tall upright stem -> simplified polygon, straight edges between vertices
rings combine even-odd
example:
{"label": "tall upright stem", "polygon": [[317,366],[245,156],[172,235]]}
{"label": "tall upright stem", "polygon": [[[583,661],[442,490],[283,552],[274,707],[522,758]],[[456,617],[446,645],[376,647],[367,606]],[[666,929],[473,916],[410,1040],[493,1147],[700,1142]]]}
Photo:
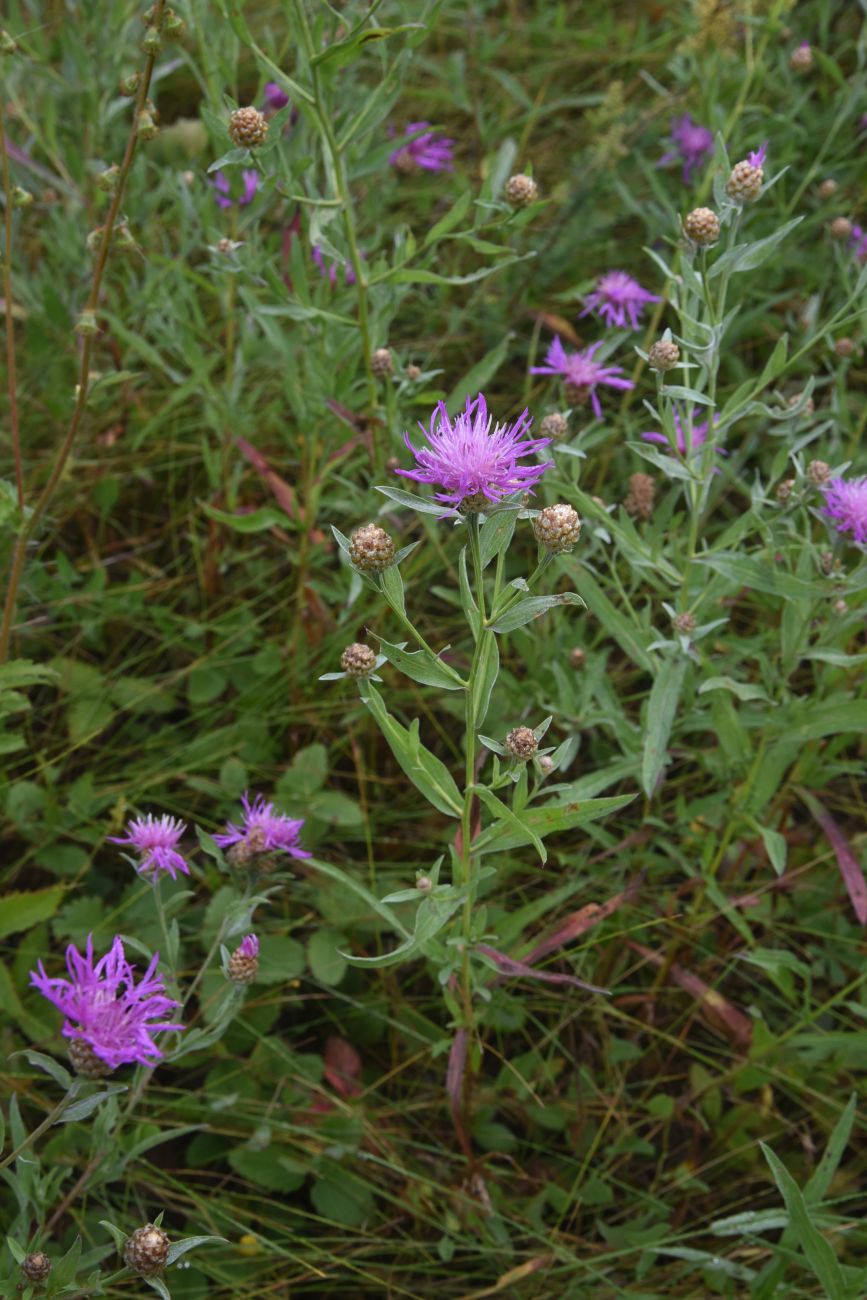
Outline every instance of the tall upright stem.
{"label": "tall upright stem", "polygon": [[12,270],[12,244],[13,200],[3,115],[0,108],[0,163],[5,202],[5,243],[2,272],[2,279],[5,309],[5,329],[10,428],[19,511],[23,514],[24,494],[17,399],[16,366],[12,288],[11,274]]}

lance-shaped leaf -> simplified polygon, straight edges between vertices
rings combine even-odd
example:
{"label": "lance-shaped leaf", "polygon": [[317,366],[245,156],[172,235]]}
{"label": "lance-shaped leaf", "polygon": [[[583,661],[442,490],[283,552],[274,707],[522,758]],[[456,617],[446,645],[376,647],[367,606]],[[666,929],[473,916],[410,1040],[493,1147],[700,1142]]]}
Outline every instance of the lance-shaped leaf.
{"label": "lance-shaped leaf", "polygon": [[448,897],[429,896],[422,899],[416,911],[414,931],[412,935],[390,952],[372,957],[361,957],[345,952],[339,953],[347,962],[355,966],[371,968],[383,968],[425,953],[425,947],[439,932],[463,903],[464,893],[456,891]]}
{"label": "lance-shaped leaf", "polygon": [[[547,862],[547,853],[541,839],[527,823],[525,815],[518,816],[490,790],[484,786],[475,786],[471,788],[496,818],[495,827],[502,827],[511,832],[516,838],[515,843],[529,842],[533,844],[539,854],[542,863]],[[475,848],[479,849],[480,843],[477,839]]]}
{"label": "lance-shaped leaf", "polygon": [[642,767],[642,785],[646,795],[652,795],[666,759],[669,738],[679,699],[687,664],[687,659],[668,659],[663,661],[652,688],[648,703]]}
{"label": "lance-shaped leaf", "polygon": [[811,1270],[819,1281],[828,1300],[852,1300],[852,1293],[846,1285],[834,1249],[815,1226],[812,1215],[801,1190],[781,1161],[766,1144],[760,1143],[761,1147],[786,1206],[791,1224]]}
{"label": "lance-shaped leaf", "polygon": [[459,690],[464,688],[465,684],[455,670],[441,660],[424,649],[413,652],[406,651],[402,645],[394,645],[377,636],[381,652],[385,658],[406,675],[419,683],[449,690]]}
{"label": "lance-shaped leaf", "polygon": [[533,843],[547,835],[571,830],[619,809],[633,801],[635,795],[627,795],[584,800],[580,802],[548,804],[538,807],[532,806],[523,810],[519,819],[514,817],[511,822],[501,820],[486,828],[474,841],[474,849],[481,853],[504,850],[526,843]]}
{"label": "lance-shaped leaf", "polygon": [[538,970],[525,962],[510,957],[487,945],[479,944],[475,950],[489,959],[499,972],[507,976],[519,978],[527,978],[551,984],[567,984],[588,991],[607,995],[609,991],[581,980],[574,976]]}
{"label": "lance-shaped leaf", "polygon": [[530,597],[526,598],[498,617],[496,622],[491,625],[492,630],[499,633],[506,633],[514,630],[537,618],[556,606],[568,605],[584,607],[585,601],[573,591],[554,595]]}
{"label": "lance-shaped leaf", "polygon": [[419,737],[419,724],[416,718],[408,730],[389,714],[381,697],[371,684],[365,683],[362,698],[379,725],[394,755],[404,772],[435,808],[449,816],[460,817],[463,809],[462,798],[455,782],[445,765],[422,744]]}
{"label": "lance-shaped leaf", "polygon": [[798,793],[825,834],[834,851],[838,866],[857,919],[863,925],[867,924],[867,885],[861,865],[855,856],[846,838],[831,815],[817,799],[805,790],[798,788]]}

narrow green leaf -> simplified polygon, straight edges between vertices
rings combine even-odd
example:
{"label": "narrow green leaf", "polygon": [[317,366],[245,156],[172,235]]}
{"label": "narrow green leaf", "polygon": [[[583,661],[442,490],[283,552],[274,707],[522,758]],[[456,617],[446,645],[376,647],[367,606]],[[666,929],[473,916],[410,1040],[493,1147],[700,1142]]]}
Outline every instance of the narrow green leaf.
{"label": "narrow green leaf", "polygon": [[669,738],[677,707],[687,666],[687,659],[665,659],[654,682],[648,702],[642,766],[642,787],[648,797],[652,797],[666,758]]}
{"label": "narrow green leaf", "polygon": [[547,861],[547,852],[542,841],[533,829],[528,825],[526,817],[519,817],[489,789],[483,786],[474,786],[473,790],[497,819],[497,823],[518,836],[518,842],[531,842],[536,849],[543,864]]}
{"label": "narrow green leaf", "polygon": [[211,519],[242,534],[249,534],[267,530],[276,526],[284,528],[293,528],[292,522],[284,512],[272,506],[266,506],[244,514],[234,514],[220,510],[204,502],[200,502],[201,509]]}
{"label": "narrow green leaf", "polygon": [[547,596],[527,597],[498,617],[496,622],[490,626],[492,631],[499,633],[505,633],[513,631],[534,620],[555,607],[566,605],[584,607],[586,602],[574,592],[566,592]]}
{"label": "narrow green leaf", "polygon": [[422,684],[449,690],[460,690],[466,686],[456,672],[438,658],[422,649],[411,653],[378,637],[377,639],[381,653],[398,669],[413,680]]}
{"label": "narrow green leaf", "polygon": [[811,1269],[823,1288],[828,1300],[850,1300],[836,1255],[832,1247],[813,1224],[809,1208],[798,1185],[773,1151],[764,1143],[759,1143],[785,1203],[793,1230]]}
{"label": "narrow green leaf", "polygon": [[427,799],[440,811],[449,816],[461,817],[463,801],[455,782],[445,765],[422,744],[418,736],[418,721],[407,729],[388,713],[381,698],[373,685],[368,682],[364,687],[362,698],[379,725],[396,759],[405,773]]}

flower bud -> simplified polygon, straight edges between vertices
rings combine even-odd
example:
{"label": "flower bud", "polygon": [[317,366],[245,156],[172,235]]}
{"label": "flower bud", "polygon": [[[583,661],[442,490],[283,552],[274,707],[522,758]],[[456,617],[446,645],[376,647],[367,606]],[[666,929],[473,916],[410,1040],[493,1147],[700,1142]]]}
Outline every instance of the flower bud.
{"label": "flower bud", "polygon": [[789,65],[790,69],[802,75],[806,74],[812,70],[814,60],[811,48],[808,42],[802,42],[791,54],[789,58]]}
{"label": "flower bud", "polygon": [[268,122],[262,113],[253,106],[238,108],[231,114],[227,127],[228,134],[233,142],[240,147],[253,148],[263,143],[267,137],[268,131]]}
{"label": "flower bud", "polygon": [[90,1043],[80,1037],[67,1040],[67,1051],[69,1060],[76,1074],[86,1079],[97,1079],[105,1077],[113,1073],[112,1068],[96,1054]]}
{"label": "flower bud", "polygon": [[21,1264],[21,1271],[26,1281],[32,1285],[39,1286],[47,1280],[52,1268],[52,1262],[49,1256],[40,1250],[28,1254]]}
{"label": "flower bud", "polygon": [[433,887],[433,882],[429,876],[421,875],[415,879],[415,888],[422,893],[429,893]]}
{"label": "flower bud", "polygon": [[751,164],[748,160],[742,160],[735,165],[726,184],[726,192],[729,197],[740,203],[756,201],[761,193],[764,176],[762,167]]}
{"label": "flower bud", "polygon": [[683,635],[689,635],[695,631],[696,621],[693,615],[687,612],[674,615],[672,621],[672,625],[676,633]]}
{"label": "flower bud", "polygon": [[141,47],[144,53],[151,57],[155,57],[159,53],[162,48],[162,37],[159,28],[155,26],[148,27],[142,40]]}
{"label": "flower bud", "polygon": [[540,423],[540,432],[542,436],[557,441],[565,437],[568,432],[568,419],[563,413],[555,412],[545,416]]}
{"label": "flower bud", "polygon": [[781,503],[787,502],[790,498],[795,485],[795,479],[790,478],[782,481],[778,485],[776,491],[776,498]]}
{"label": "flower bud", "polygon": [[9,55],[16,53],[19,47],[17,43],[11,35],[4,29],[0,29],[0,54]]}
{"label": "flower bud", "polygon": [[504,745],[509,755],[518,762],[526,762],[534,756],[538,749],[538,742],[532,729],[525,726],[519,726],[511,731],[505,738]]}
{"label": "flower bud", "polygon": [[584,667],[586,660],[586,654],[582,647],[574,647],[571,651],[569,657],[570,664],[573,669],[579,670]]}
{"label": "flower bud", "polygon": [[538,197],[538,186],[533,178],[524,174],[517,174],[509,178],[503,191],[507,202],[514,208],[523,208],[535,202]]}
{"label": "flower bud", "polygon": [[836,340],[834,344],[834,350],[837,356],[843,359],[849,358],[854,354],[855,348],[854,340],[848,337],[843,337]]}
{"label": "flower bud", "polygon": [[813,460],[808,463],[806,473],[807,477],[814,486],[823,486],[829,482],[832,476],[831,468],[828,463],[820,460]]}
{"label": "flower bud", "polygon": [[572,506],[563,503],[559,503],[545,508],[533,519],[533,529],[538,543],[552,554],[558,554],[570,551],[579,539],[582,521]]}
{"label": "flower bud", "polygon": [[372,374],[378,377],[386,377],[392,374],[393,370],[393,361],[390,349],[386,347],[376,349],[371,355],[370,362],[370,367]]}
{"label": "flower bud", "polygon": [[629,483],[629,491],[623,503],[626,512],[632,517],[647,521],[652,517],[655,501],[655,482],[651,475],[639,472],[630,476]]}
{"label": "flower bud", "polygon": [[173,10],[169,8],[165,11],[165,15],[163,25],[163,29],[166,39],[171,40],[182,40],[186,33],[186,27],[182,18]]}
{"label": "flower bud", "polygon": [[137,92],[141,79],[141,75],[138,71],[120,79],[118,87],[120,94],[126,97],[133,97]]}
{"label": "flower bud", "polygon": [[661,339],[653,344],[648,353],[648,363],[651,368],[660,371],[669,371],[676,367],[680,359],[680,352],[677,344],[670,340]]}
{"label": "flower bud", "polygon": [[406,367],[406,376],[410,381],[414,382],[418,381],[422,373],[421,369],[417,365],[411,364]]}
{"label": "flower bud", "polygon": [[550,775],[554,770],[554,761],[550,755],[544,754],[537,760],[540,769],[543,775],[546,776]]}
{"label": "flower bud", "polygon": [[114,193],[117,187],[117,182],[120,170],[118,165],[116,164],[97,175],[96,181],[98,188],[105,193]]}
{"label": "flower bud", "polygon": [[835,612],[842,615],[846,613],[848,608],[846,600],[841,598],[839,598],[833,602],[833,608]]}
{"label": "flower bud", "polygon": [[[800,414],[801,415],[812,415],[815,411],[815,404],[812,397],[808,397]],[[801,402],[802,394],[797,393],[790,396],[787,400],[787,408],[794,409]]]}
{"label": "flower bud", "polygon": [[702,207],[691,210],[684,221],[684,230],[688,237],[696,244],[702,246],[708,246],[713,244],[718,240],[720,232],[720,222],[715,212],[708,208]]}
{"label": "flower bud", "polygon": [[837,181],[832,178],[827,178],[819,185],[818,190],[819,197],[824,200],[832,198],[837,192],[839,187]]}
{"label": "flower bud", "polygon": [[852,233],[852,224],[850,220],[844,216],[838,216],[829,224],[829,233],[832,239],[838,242],[844,242],[848,240]]}
{"label": "flower bud", "polygon": [[376,655],[371,648],[361,643],[353,643],[345,648],[340,658],[340,668],[351,677],[358,679],[369,676],[376,666]]}
{"label": "flower bud", "polygon": [[147,1224],[137,1229],[128,1237],[123,1250],[124,1261],[132,1271],[143,1277],[152,1277],[164,1269],[168,1258],[170,1239],[164,1230],[152,1224]]}
{"label": "flower bud", "polygon": [[74,330],[81,335],[86,336],[92,336],[100,333],[95,311],[89,309],[80,313]]}
{"label": "flower bud", "polygon": [[159,129],[152,115],[147,111],[143,111],[139,113],[137,121],[137,133],[139,138],[145,141],[155,138]]}
{"label": "flower bud", "polygon": [[229,979],[232,983],[243,985],[251,982],[257,977],[259,966],[259,941],[255,935],[247,935],[242,941],[238,948],[231,955],[227,963],[226,970]]}
{"label": "flower bud", "polygon": [[381,573],[393,563],[395,552],[394,542],[385,530],[372,523],[355,530],[351,537],[348,550],[351,563],[359,570],[366,573]]}

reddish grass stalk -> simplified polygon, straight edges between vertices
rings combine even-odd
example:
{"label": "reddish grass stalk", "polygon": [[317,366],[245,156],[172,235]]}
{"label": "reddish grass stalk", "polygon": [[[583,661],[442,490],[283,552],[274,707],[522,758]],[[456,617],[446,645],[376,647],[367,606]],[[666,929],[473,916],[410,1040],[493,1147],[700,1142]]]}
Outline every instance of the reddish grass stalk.
{"label": "reddish grass stalk", "polygon": [[[14,615],[27,546],[57,488],[79,429],[87,401],[94,337],[88,333],[84,338],[80,359],[76,402],[65,436],[58,450],[48,479],[16,539],[5,597],[0,634],[0,666],[7,660]],[[97,252],[92,281],[84,312],[96,313],[102,282],[115,225],[137,146],[139,116],[144,108],[157,55],[151,52],[146,58],[133,109],[133,121]],[[156,0],[152,13],[152,26],[160,27],[166,0]],[[11,219],[7,185],[7,242],[11,237],[9,224]],[[7,346],[9,342],[9,321],[10,301],[7,289]],[[6,257],[4,279],[10,262]]]}

